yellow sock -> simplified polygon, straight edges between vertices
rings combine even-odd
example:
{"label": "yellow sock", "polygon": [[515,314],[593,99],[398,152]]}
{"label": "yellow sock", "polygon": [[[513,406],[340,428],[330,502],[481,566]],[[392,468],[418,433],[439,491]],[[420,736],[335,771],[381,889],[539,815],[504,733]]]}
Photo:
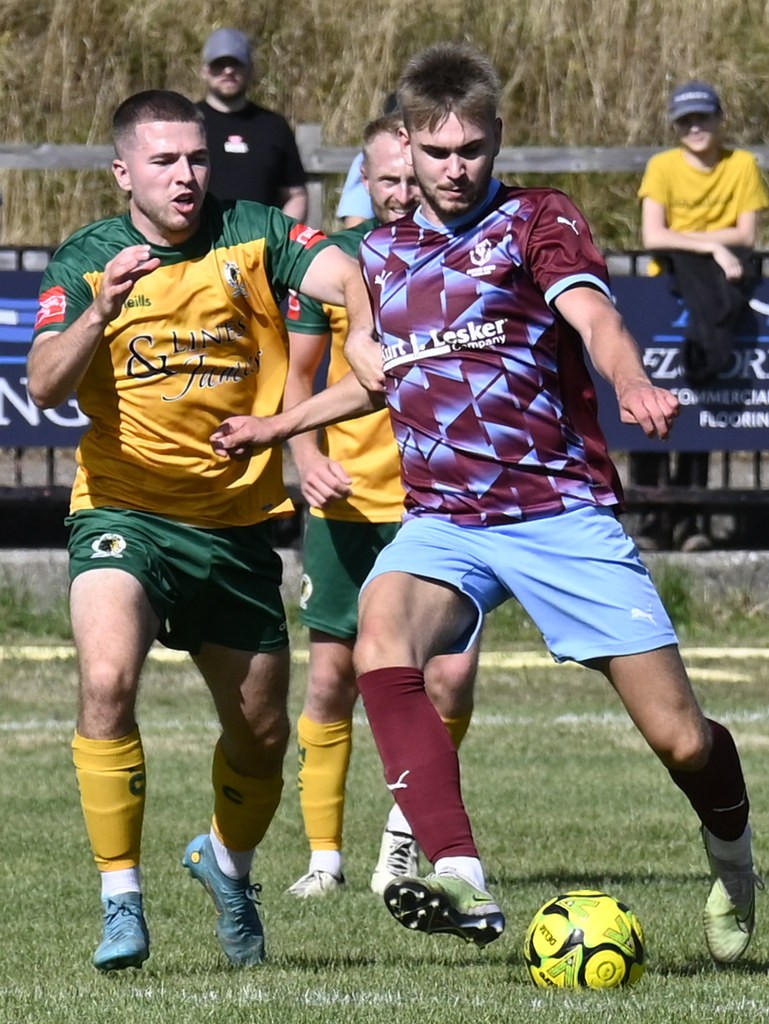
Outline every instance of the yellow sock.
{"label": "yellow sock", "polygon": [[135,728],[128,736],[114,740],[96,740],[83,737],[76,732],[72,742],[73,757],[86,826],[95,861],[101,871],[111,871],[139,866],[142,828],[145,802],[145,764],[139,729]]}
{"label": "yellow sock", "polygon": [[275,814],[281,798],[283,779],[280,774],[268,779],[243,776],[235,772],[226,760],[219,740],[215,749],[212,768],[212,780],[215,796],[213,826],[218,837],[228,849],[240,852],[250,851],[258,845],[264,836]]}
{"label": "yellow sock", "polygon": [[298,785],[305,829],[312,850],[341,850],[345,795],[345,786],[352,748],[352,720],[348,719],[329,724],[317,723],[302,713],[297,722],[299,757]]}
{"label": "yellow sock", "polygon": [[470,711],[458,718],[450,719],[443,718],[444,723],[450,734],[455,750],[459,748],[468,730],[472,716],[472,711]]}

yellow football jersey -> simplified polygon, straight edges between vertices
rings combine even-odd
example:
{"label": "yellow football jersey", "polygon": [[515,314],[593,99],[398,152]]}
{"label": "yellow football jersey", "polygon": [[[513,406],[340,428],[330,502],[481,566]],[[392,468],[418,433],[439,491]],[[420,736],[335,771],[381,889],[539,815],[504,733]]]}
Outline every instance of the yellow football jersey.
{"label": "yellow football jersey", "polygon": [[[325,431],[325,449],[330,458],[340,463],[352,480],[352,494],[349,498],[336,500],[323,509],[311,508],[311,515],[340,521],[384,523],[400,521],[403,511],[403,491],[400,480],[400,459],[388,411],[384,409],[369,415],[330,426]],[[292,332],[311,334],[323,334],[330,331],[331,339],[327,384],[332,385],[350,370],[343,349],[348,329],[347,315],[343,308],[320,303],[302,296],[299,305],[292,304],[287,325]],[[351,229],[335,233],[330,239],[348,254],[356,257],[361,239],[378,221],[370,220]]]}
{"label": "yellow football jersey", "polygon": [[[152,254],[163,261],[158,269],[138,281],[117,318],[111,322],[78,390],[78,403],[91,422],[78,448],[78,469],[72,495],[71,510],[111,506],[162,514],[191,525],[211,528],[251,524],[292,509],[283,484],[280,446],[241,461],[215,455],[208,438],[227,416],[242,414],[270,416],[280,409],[288,363],[288,343],[280,303],[289,288],[299,288],[306,269],[318,251],[329,244],[325,236],[284,216],[279,210],[248,202],[221,204],[209,197],[205,202],[200,230],[185,245],[174,248],[152,246]],[[94,301],[106,263],[125,247],[146,242],[126,216],[103,220],[78,231],[58,250],[44,274],[35,334],[67,328]]]}

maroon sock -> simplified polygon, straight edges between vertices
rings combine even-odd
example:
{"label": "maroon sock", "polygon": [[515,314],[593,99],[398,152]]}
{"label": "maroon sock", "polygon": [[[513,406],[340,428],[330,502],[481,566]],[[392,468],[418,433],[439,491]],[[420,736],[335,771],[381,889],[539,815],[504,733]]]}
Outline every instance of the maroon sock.
{"label": "maroon sock", "polygon": [[397,803],[404,813],[425,856],[434,864],[440,856],[478,856],[468,816],[462,801],[458,757],[448,732],[425,692],[423,671],[408,667],[389,667],[366,672],[358,678],[358,685],[384,768],[385,779]]}
{"label": "maroon sock", "polygon": [[744,831],[748,820],[749,804],[738,752],[730,732],[719,723],[708,719],[713,738],[713,746],[707,763],[702,769],[692,772],[670,770],[670,775],[678,787],[684,792],[703,824],[715,836],[726,841],[738,839]]}

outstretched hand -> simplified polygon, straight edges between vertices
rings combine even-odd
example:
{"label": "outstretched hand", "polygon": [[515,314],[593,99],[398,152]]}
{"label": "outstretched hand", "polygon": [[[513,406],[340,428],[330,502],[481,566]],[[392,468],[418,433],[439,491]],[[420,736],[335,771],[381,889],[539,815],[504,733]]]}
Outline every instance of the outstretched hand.
{"label": "outstretched hand", "polygon": [[680,412],[680,402],[670,391],[655,386],[649,382],[638,382],[627,386],[617,395],[621,420],[624,423],[640,425],[647,437],[665,439],[669,435],[673,422]]}
{"label": "outstretched hand", "polygon": [[259,417],[242,415],[228,418],[211,434],[209,440],[215,452],[225,457],[236,459],[247,458],[284,440],[276,423],[277,417]]}
{"label": "outstretched hand", "polygon": [[104,271],[94,303],[100,315],[106,323],[111,322],[118,314],[139,279],[160,267],[160,258],[150,256],[151,250],[149,245],[143,244],[126,247],[105,265]]}

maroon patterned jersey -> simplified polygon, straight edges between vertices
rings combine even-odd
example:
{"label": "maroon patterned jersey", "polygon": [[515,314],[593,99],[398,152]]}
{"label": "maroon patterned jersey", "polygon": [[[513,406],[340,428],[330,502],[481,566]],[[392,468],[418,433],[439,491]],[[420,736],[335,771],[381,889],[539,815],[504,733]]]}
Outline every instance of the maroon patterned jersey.
{"label": "maroon patterned jersey", "polygon": [[563,511],[570,502],[617,505],[622,491],[597,420],[595,392],[585,364],[580,336],[554,311],[553,302],[564,290],[580,284],[610,294],[607,269],[581,213],[563,193],[550,188],[511,188],[493,180],[484,205],[447,227],[435,228],[419,212],[373,230],[361,245],[361,261],[373,303],[377,330],[382,344],[388,404],[401,453],[408,514],[439,514],[465,524],[499,523]]}

